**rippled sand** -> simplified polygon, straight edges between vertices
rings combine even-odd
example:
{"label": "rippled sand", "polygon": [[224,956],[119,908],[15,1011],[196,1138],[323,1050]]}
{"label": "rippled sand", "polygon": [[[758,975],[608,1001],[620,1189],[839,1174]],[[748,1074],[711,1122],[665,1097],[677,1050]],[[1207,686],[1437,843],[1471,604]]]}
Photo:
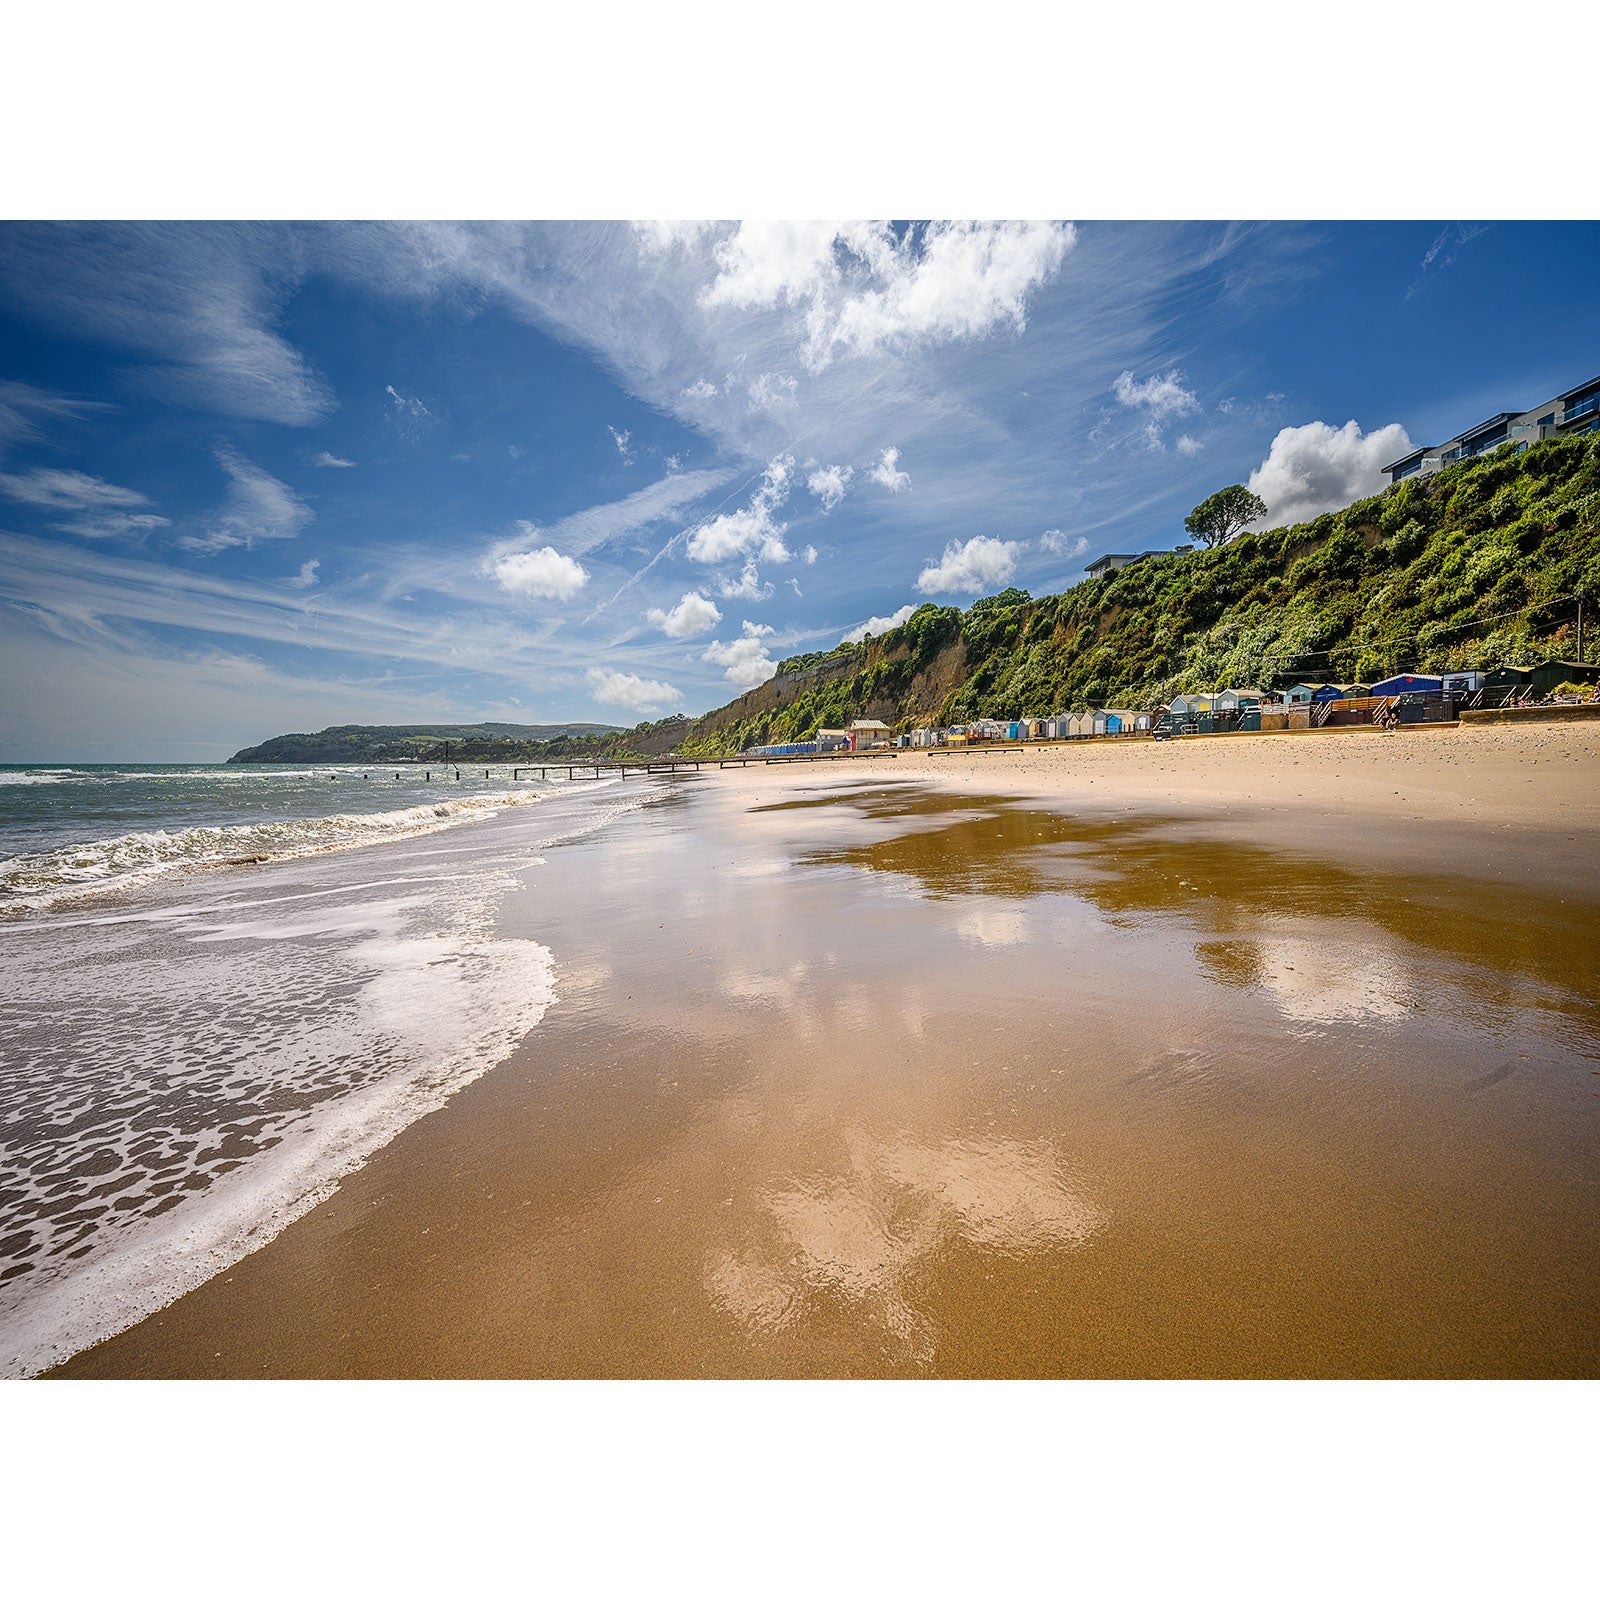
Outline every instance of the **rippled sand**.
{"label": "rippled sand", "polygon": [[557,1001],[514,1058],[403,1135],[265,1250],[63,1370],[82,1375],[889,1376],[1594,1375],[1600,1367],[1595,1153],[1600,1061],[1600,889],[1587,842],[1505,836],[1484,863],[1480,836],[1458,818],[1334,820],[1300,828],[1241,800],[1163,806],[1133,792],[1036,798],[1025,783],[890,764],[663,783],[662,799],[607,834],[561,846],[506,919],[557,953]]}

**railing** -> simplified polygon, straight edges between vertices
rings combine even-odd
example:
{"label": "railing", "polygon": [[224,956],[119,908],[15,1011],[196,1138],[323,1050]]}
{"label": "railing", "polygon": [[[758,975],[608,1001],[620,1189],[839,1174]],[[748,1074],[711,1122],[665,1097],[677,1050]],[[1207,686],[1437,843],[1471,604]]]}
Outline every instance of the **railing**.
{"label": "railing", "polygon": [[1562,423],[1600,410],[1600,395],[1595,395],[1563,410]]}

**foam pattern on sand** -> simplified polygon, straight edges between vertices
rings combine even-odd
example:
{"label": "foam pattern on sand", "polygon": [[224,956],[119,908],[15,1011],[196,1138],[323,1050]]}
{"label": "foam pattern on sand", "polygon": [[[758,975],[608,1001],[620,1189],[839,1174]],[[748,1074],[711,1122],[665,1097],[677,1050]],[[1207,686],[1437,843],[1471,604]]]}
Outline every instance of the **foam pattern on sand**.
{"label": "foam pattern on sand", "polygon": [[503,1059],[541,1017],[555,994],[553,954],[539,941],[498,932],[500,908],[547,846],[597,827],[647,798],[591,788],[547,813],[531,807],[472,837],[470,849],[407,836],[388,851],[320,855],[186,883],[167,881],[98,914],[28,918],[0,926],[6,989],[0,1000],[0,1376],[29,1376],[136,1322],[268,1241],[410,1123]]}

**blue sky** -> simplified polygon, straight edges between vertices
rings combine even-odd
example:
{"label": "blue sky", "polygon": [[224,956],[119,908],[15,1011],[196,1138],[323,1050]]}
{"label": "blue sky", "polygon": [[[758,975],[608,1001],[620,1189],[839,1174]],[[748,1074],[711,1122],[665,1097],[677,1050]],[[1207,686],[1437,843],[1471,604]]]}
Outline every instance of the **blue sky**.
{"label": "blue sky", "polygon": [[1382,462],[1500,410],[1531,405],[1600,371],[1600,228],[1593,224],[1077,224],[1015,225],[0,225],[0,674],[0,759],[216,759],[274,733],[347,722],[637,720],[723,704],[791,652],[822,647],[928,599],[963,605],[1010,582],[1044,593],[1075,583],[1097,553],[1179,543],[1184,513],[1216,486],[1251,480],[1280,522],[1377,488]]}

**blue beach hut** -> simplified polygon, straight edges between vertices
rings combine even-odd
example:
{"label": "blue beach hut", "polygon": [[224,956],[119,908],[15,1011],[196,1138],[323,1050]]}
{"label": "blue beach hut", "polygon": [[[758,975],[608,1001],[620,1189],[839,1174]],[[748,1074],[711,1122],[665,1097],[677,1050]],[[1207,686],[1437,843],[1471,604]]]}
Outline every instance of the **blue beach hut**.
{"label": "blue beach hut", "polygon": [[1387,697],[1410,693],[1438,693],[1442,687],[1442,679],[1437,676],[1409,674],[1400,674],[1372,685],[1370,691],[1371,697]]}

